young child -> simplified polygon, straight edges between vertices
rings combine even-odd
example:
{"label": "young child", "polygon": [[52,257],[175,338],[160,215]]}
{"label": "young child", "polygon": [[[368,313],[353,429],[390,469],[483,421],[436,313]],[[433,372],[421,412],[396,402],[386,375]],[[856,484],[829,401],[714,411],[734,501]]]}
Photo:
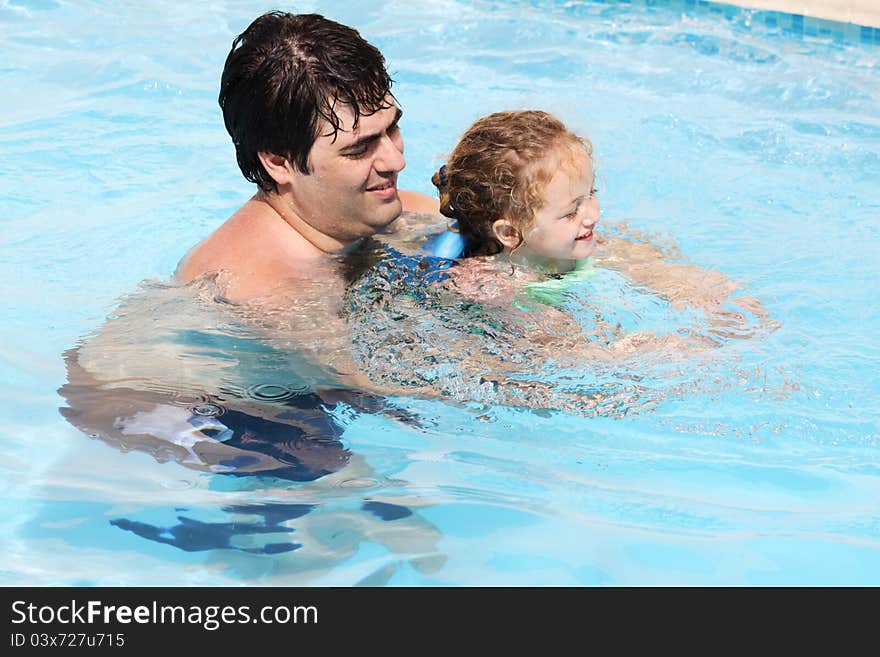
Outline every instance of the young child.
{"label": "young child", "polygon": [[[720,308],[728,300],[752,313],[763,316],[763,306],[753,297],[728,298],[737,286],[719,272],[673,259],[661,248],[639,234],[628,240],[621,226],[614,227],[617,235],[604,238],[599,252],[594,229],[600,217],[592,144],[569,130],[560,120],[541,110],[496,112],[476,121],[464,134],[445,165],[431,178],[440,194],[439,212],[453,220],[448,231],[429,240],[424,249],[433,255],[449,258],[481,257],[478,262],[459,260],[467,266],[449,270],[461,292],[507,303],[522,292],[550,306],[558,305],[565,291],[593,274],[592,261],[622,274],[631,282],[668,300],[674,308],[695,307],[712,314],[711,322],[732,320],[730,314]],[[506,268],[510,276],[491,275]]]}
{"label": "young child", "polygon": [[[479,120],[466,131],[447,162],[432,178],[440,193],[440,212],[454,221],[450,231],[434,238],[426,248],[435,256],[466,258],[482,255],[481,264],[456,269],[453,275],[460,290],[479,296],[501,296],[506,302],[521,289],[543,302],[554,306],[562,289],[589,274],[590,268],[587,260],[594,252],[596,241],[593,230],[600,216],[591,143],[567,129],[561,121],[546,112],[531,110],[494,113]],[[509,269],[509,277],[487,276],[492,270]]]}

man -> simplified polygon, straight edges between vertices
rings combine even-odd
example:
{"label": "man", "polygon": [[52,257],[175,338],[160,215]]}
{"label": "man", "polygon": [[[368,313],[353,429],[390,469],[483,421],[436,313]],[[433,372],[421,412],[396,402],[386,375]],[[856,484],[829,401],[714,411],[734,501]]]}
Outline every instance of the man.
{"label": "man", "polygon": [[437,212],[437,202],[427,196],[397,190],[397,176],[405,165],[399,121],[402,113],[390,91],[392,83],[380,52],[361,38],[355,30],[318,16],[270,12],[259,17],[234,41],[222,75],[219,101],[227,128],[235,146],[238,163],[245,177],[260,186],[257,194],[182,260],[175,275],[183,282],[216,272],[225,298],[236,303],[269,296],[326,263],[326,255],[350,253],[365,237],[391,229],[403,209]]}
{"label": "man", "polygon": [[[175,277],[184,284],[204,277],[194,291],[214,282],[240,320],[258,325],[267,346],[277,346],[280,357],[272,368],[249,336],[218,350],[236,354],[235,367],[214,358],[195,358],[201,345],[218,337],[203,329],[230,321],[205,308],[199,317],[181,307],[187,295],[174,288],[159,290],[146,300],[136,297],[91,340],[65,354],[69,381],[60,391],[69,404],[61,413],[84,431],[115,445],[140,445],[154,454],[166,443],[177,461],[198,469],[235,474],[269,473],[293,480],[311,480],[342,468],[350,457],[337,440],[342,430],[322,408],[341,400],[363,410],[382,411],[382,400],[350,389],[365,381],[350,364],[347,333],[337,314],[344,287],[337,256],[353,251],[364,239],[378,232],[393,230],[403,207],[435,211],[437,202],[424,195],[397,191],[397,175],[405,166],[398,108],[381,53],[352,29],[319,16],[271,12],[260,16],[234,41],[222,74],[219,100],[242,174],[260,187],[258,193],[180,262]],[[280,369],[320,394],[300,394],[280,405],[247,401],[234,392],[277,372],[282,361],[298,363]],[[211,398],[210,410],[179,403],[180,395]],[[165,307],[175,326],[161,327],[149,319]],[[258,321],[282,307],[280,328]],[[194,346],[177,338],[183,333],[197,337]]]}

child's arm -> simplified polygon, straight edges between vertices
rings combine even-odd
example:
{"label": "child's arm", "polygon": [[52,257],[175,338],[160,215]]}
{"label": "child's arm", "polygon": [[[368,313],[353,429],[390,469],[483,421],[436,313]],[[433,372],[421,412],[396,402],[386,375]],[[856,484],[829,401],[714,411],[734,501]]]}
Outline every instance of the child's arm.
{"label": "child's arm", "polygon": [[714,309],[736,289],[737,285],[718,271],[703,268],[687,263],[670,261],[661,248],[649,241],[631,241],[622,237],[613,237],[599,242],[603,248],[597,253],[597,263],[605,267],[616,270],[637,284],[648,288],[665,298],[675,307],[690,306],[707,310]]}
{"label": "child's arm", "polygon": [[712,321],[729,322],[733,317],[732,313],[721,308],[726,303],[736,305],[759,318],[763,324],[769,321],[767,312],[759,300],[750,296],[730,297],[740,287],[720,272],[689,263],[673,260],[681,257],[674,245],[666,250],[636,233],[628,233],[637,241],[618,235],[600,240],[601,249],[597,253],[597,263],[621,273],[638,285],[643,286],[669,301],[676,309],[687,306],[704,310]]}

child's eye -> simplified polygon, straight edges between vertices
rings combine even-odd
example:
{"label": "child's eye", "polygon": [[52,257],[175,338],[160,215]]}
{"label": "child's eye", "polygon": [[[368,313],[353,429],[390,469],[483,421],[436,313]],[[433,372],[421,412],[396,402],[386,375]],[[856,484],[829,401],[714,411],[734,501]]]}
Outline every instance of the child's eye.
{"label": "child's eye", "polygon": [[589,194],[591,198],[595,196],[598,193],[599,189],[595,187],[594,187],[590,189],[590,193]]}

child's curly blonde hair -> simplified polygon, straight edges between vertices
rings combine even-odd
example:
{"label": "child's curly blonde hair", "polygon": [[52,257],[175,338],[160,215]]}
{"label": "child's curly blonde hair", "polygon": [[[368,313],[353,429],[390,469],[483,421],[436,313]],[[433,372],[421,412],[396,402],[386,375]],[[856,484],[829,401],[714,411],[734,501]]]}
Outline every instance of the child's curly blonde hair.
{"label": "child's curly blonde hair", "polygon": [[443,215],[457,220],[458,229],[468,242],[464,256],[494,255],[504,249],[493,233],[493,223],[503,217],[516,224],[521,233],[533,220],[535,211],[543,204],[543,192],[562,162],[548,157],[561,147],[572,148],[572,160],[576,149],[585,149],[592,163],[592,144],[569,131],[561,121],[544,111],[526,110],[494,113],[478,120],[467,130],[455,148],[446,165],[432,177],[432,181],[440,192],[440,210]]}

